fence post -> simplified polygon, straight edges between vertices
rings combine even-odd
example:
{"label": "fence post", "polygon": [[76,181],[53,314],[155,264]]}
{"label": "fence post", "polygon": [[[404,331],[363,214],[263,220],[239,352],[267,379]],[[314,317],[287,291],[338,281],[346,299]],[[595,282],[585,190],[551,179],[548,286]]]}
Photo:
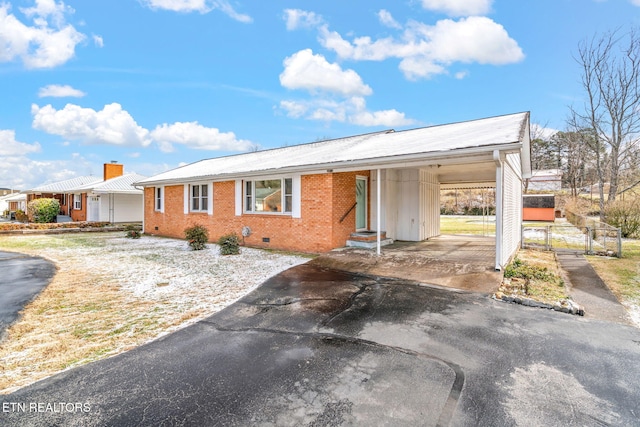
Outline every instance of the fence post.
{"label": "fence post", "polygon": [[593,244],[591,228],[587,226],[586,228],[587,234],[586,232],[587,238],[587,254],[592,254],[593,252]]}
{"label": "fence post", "polygon": [[617,231],[617,257],[620,258],[622,257],[622,253],[621,228],[618,228]]}
{"label": "fence post", "polygon": [[546,226],[546,236],[545,249],[548,251],[552,250],[551,249],[551,228],[550,226]]}

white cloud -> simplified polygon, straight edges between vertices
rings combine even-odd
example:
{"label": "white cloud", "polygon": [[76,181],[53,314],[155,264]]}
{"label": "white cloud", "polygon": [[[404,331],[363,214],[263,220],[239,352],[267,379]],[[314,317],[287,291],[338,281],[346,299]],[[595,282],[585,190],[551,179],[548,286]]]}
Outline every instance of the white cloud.
{"label": "white cloud", "polygon": [[353,70],[342,70],[338,64],[328,62],[321,54],[314,55],[310,48],[296,53],[284,60],[285,69],[280,75],[280,81],[283,86],[289,89],[303,89],[313,93],[319,92],[330,92],[346,96],[359,95],[368,95],[372,93],[371,88],[363,82],[359,75]]}
{"label": "white cloud", "polygon": [[640,6],[640,0],[630,0],[630,3],[635,6]]}
{"label": "white cloud", "polygon": [[119,103],[106,104],[101,111],[96,111],[90,108],[84,108],[77,105],[67,104],[62,110],[57,110],[50,105],[41,107],[33,103],[31,110],[33,117],[33,128],[64,137],[71,140],[77,140],[84,144],[104,144],[122,146],[147,146],[151,143],[148,130],[138,125],[129,113],[123,110]]}
{"label": "white cloud", "polygon": [[[40,151],[41,147],[39,143],[30,144],[16,141],[15,136],[15,130],[0,130],[0,156],[12,156],[23,155]],[[3,168],[4,170],[5,166],[3,163]]]}
{"label": "white cloud", "polygon": [[372,112],[367,110],[365,98],[355,96],[341,101],[318,98],[305,101],[293,101],[289,100],[280,102],[280,108],[286,113],[288,117],[327,122],[335,121],[343,123],[349,123],[361,126],[384,126],[389,127],[409,125],[416,122],[406,118],[405,114],[392,109]]}
{"label": "white cloud", "polygon": [[490,12],[493,0],[422,0],[422,4],[423,8],[434,11],[444,13],[451,16],[461,16],[484,15]]}
{"label": "white cloud", "polygon": [[233,132],[222,132],[218,129],[205,127],[196,122],[177,122],[170,125],[165,123],[156,127],[151,133],[152,138],[156,141],[163,152],[173,152],[173,144],[180,144],[192,149],[205,150],[236,151],[248,151],[257,146],[250,141],[238,139]]}
{"label": "white cloud", "polygon": [[3,166],[0,170],[0,181],[7,187],[24,190],[36,187],[45,183],[65,180],[82,174],[77,174],[76,170],[82,171],[82,164],[76,161],[41,161],[33,160],[25,156],[17,155],[15,156],[0,157]]}
{"label": "white cloud", "polygon": [[231,6],[227,0],[143,0],[150,8],[167,10],[177,12],[185,12],[183,13],[198,12],[204,14],[216,9],[221,11],[233,19],[244,23],[248,23],[252,22],[252,18],[248,15],[239,13]]}
{"label": "white cloud", "polygon": [[455,21],[448,19],[439,21],[433,26],[413,21],[408,24],[400,39],[388,37],[373,41],[370,37],[357,37],[351,43],[336,32],[330,31],[326,25],[320,27],[320,40],[323,46],[336,52],[342,59],[380,61],[390,58],[401,58],[400,68],[408,79],[428,78],[436,74],[446,73],[449,65],[456,62],[500,65],[522,61],[524,55],[516,41],[510,38],[503,26],[486,17],[473,16]]}
{"label": "white cloud", "polygon": [[378,12],[378,16],[381,23],[386,26],[392,28],[396,29],[400,29],[403,27],[392,17],[391,13],[386,10],[383,9]]}
{"label": "white cloud", "polygon": [[469,74],[469,72],[467,71],[459,71],[454,74],[454,77],[459,80],[466,78]]}
{"label": "white cloud", "polygon": [[86,93],[80,90],[74,88],[68,85],[48,85],[39,89],[38,95],[40,98],[47,97],[76,97],[78,98],[86,96]]}
{"label": "white cloud", "polygon": [[92,37],[95,45],[101,48],[104,47],[104,41],[102,37],[102,36],[97,35],[93,34]]}
{"label": "white cloud", "polygon": [[301,28],[312,28],[318,26],[323,22],[322,17],[318,15],[313,12],[304,11],[299,9],[285,9],[284,13],[285,15],[286,27],[288,31],[295,30]]}
{"label": "white cloud", "polygon": [[75,46],[85,39],[84,35],[76,30],[73,26],[65,23],[65,15],[75,12],[62,2],[56,3],[52,0],[37,0],[34,7],[20,9],[26,17],[33,20],[33,26],[24,25],[15,15],[9,13],[10,5],[6,3],[0,3],[0,62],[7,62],[21,59],[26,68],[51,68],[65,63],[75,55]]}

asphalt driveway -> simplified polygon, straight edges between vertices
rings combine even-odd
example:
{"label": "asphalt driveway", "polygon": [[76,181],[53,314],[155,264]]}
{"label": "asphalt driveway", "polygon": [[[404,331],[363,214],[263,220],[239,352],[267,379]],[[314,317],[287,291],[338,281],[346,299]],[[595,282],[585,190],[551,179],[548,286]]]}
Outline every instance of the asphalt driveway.
{"label": "asphalt driveway", "polygon": [[258,425],[262,426],[413,425],[636,425],[640,411],[640,330],[628,326],[494,301],[485,295],[421,285],[413,282],[361,276],[305,265],[281,273],[236,304],[203,321],[124,354],[59,374],[1,398],[0,425],[57,425]]}
{"label": "asphalt driveway", "polygon": [[0,341],[9,325],[15,321],[26,304],[38,295],[43,288],[47,285],[55,273],[55,266],[50,262],[38,257],[34,257],[17,253],[5,252],[0,252]]}

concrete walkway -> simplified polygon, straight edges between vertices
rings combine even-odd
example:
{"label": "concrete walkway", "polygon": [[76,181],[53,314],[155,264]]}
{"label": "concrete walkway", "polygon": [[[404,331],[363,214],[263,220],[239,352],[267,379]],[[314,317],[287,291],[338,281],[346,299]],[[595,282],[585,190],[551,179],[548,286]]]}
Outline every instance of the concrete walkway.
{"label": "concrete walkway", "polygon": [[634,325],[627,312],[615,296],[606,285],[586,259],[583,254],[570,250],[557,250],[556,254],[561,267],[567,274],[567,278],[570,283],[572,297],[574,301],[583,306],[585,311],[585,317],[594,319],[610,321],[630,325]]}

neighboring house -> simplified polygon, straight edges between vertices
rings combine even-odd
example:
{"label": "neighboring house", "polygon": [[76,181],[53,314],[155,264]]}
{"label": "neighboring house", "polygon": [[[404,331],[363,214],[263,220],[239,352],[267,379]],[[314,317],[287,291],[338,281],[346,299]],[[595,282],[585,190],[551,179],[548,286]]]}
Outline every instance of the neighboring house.
{"label": "neighboring house", "polygon": [[548,170],[536,170],[532,171],[532,175],[528,182],[527,191],[560,191],[562,187],[562,176],[563,174],[561,169],[550,169]]}
{"label": "neighboring house", "polygon": [[39,186],[23,192],[27,197],[27,203],[32,200],[40,198],[56,198],[60,203],[60,214],[73,221],[129,222],[138,222],[143,220],[143,191],[135,188],[131,184],[144,178],[144,175],[130,174],[124,175],[124,166],[113,162],[104,164],[102,178],[91,176],[83,176]]}
{"label": "neighboring house", "polygon": [[530,157],[529,112],[465,122],[396,132],[388,131],[199,161],[140,181],[135,184],[145,187],[144,233],[183,238],[185,228],[198,223],[207,227],[212,241],[229,232],[242,234],[246,245],[309,252],[323,252],[344,246],[355,231],[374,230],[379,242],[385,235],[396,240],[421,241],[440,234],[440,184],[488,185],[496,187],[496,268],[501,269],[520,246],[523,178],[530,177]]}
{"label": "neighboring house", "polygon": [[143,191],[132,186],[134,182],[141,181],[147,177],[134,173],[130,173],[108,179],[107,180],[89,184],[73,189],[74,195],[79,193],[86,202],[86,221],[94,221],[115,223],[128,222],[141,222],[143,219]]}
{"label": "neighboring house", "polygon": [[3,196],[3,200],[7,205],[6,209],[10,210],[9,211],[9,216],[11,219],[15,219],[15,213],[19,210],[26,212],[26,205],[27,195],[19,193],[15,193],[5,196]]}
{"label": "neighboring house", "polygon": [[[83,212],[82,207],[86,205],[86,201],[81,198],[75,198],[71,192],[74,188],[91,183],[99,182],[103,181],[99,178],[94,176],[83,176],[42,185],[22,192],[27,195],[27,203],[33,200],[43,198],[54,198],[58,200],[60,204],[60,209],[61,215],[72,216],[73,211]],[[83,218],[78,221],[85,220]],[[84,215],[80,213],[80,216]]]}
{"label": "neighboring house", "polygon": [[21,191],[7,188],[0,188],[0,198],[2,198],[4,196],[20,192]]}

